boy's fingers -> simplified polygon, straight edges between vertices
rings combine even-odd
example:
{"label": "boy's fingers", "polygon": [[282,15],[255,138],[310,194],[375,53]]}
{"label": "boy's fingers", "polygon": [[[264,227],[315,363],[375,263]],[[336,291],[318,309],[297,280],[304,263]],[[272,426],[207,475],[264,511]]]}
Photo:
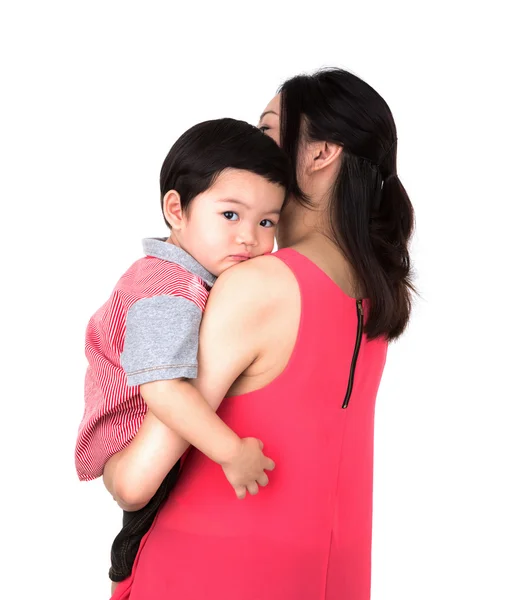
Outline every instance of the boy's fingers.
{"label": "boy's fingers", "polygon": [[257,483],[261,486],[263,487],[269,484],[269,479],[266,473],[262,472],[264,473],[257,479]]}
{"label": "boy's fingers", "polygon": [[244,499],[246,496],[247,490],[245,486],[240,486],[235,488],[235,491],[238,499]]}
{"label": "boy's fingers", "polygon": [[272,471],[275,467],[275,463],[272,459],[266,458],[265,464],[264,466],[264,470]]}
{"label": "boy's fingers", "polygon": [[258,494],[259,490],[258,484],[255,482],[248,484],[247,488],[249,492],[251,495],[255,495]]}

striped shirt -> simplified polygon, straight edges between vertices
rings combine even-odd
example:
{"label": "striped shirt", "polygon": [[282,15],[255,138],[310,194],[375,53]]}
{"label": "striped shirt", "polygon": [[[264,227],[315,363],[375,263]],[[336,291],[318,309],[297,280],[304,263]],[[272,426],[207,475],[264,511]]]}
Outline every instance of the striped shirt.
{"label": "striped shirt", "polygon": [[161,239],[150,238],[142,241],[146,256],[134,263],[120,279],[109,299],[91,318],[86,331],[85,350],[88,363],[85,379],[85,404],[84,415],[79,427],[75,455],[76,469],[80,480],[92,480],[102,475],[104,467],[109,458],[126,447],[137,433],[146,413],[147,407],[140,394],[140,385],[152,381],[184,377],[193,378],[197,377],[197,355],[199,326],[210,288],[216,280],[214,276],[182,249]]}

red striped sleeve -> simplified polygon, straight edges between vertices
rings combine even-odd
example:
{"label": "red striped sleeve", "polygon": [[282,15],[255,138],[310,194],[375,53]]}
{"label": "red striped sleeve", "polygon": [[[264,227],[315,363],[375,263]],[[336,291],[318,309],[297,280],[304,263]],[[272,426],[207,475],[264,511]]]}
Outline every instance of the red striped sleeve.
{"label": "red striped sleeve", "polygon": [[122,276],[109,299],[91,318],[86,331],[85,352],[89,364],[85,378],[85,410],[78,432],[75,454],[76,469],[80,480],[92,480],[102,475],[107,460],[128,445],[138,431],[146,412],[146,405],[142,399],[138,387],[128,387],[126,377],[120,363],[120,356],[123,350],[126,318],[129,308],[140,299],[163,295],[179,296],[191,301],[203,311],[209,294],[207,287],[200,278],[174,263],[155,257],[148,256],[139,260]]}

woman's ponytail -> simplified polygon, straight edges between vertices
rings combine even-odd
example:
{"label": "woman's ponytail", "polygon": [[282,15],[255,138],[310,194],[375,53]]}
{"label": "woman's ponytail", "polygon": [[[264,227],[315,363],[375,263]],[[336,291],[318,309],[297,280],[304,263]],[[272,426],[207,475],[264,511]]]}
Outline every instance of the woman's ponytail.
{"label": "woman's ponytail", "polygon": [[[408,245],[413,231],[414,221],[413,208],[406,191],[397,174],[392,172],[383,180],[379,204],[372,212],[369,222],[369,235],[374,259],[377,261],[380,275],[386,282],[382,287],[374,285],[372,291],[367,294],[371,301],[371,312],[365,328],[368,337],[377,337],[381,331],[387,332],[388,339],[394,339],[401,335],[408,322],[411,308],[411,293],[414,289],[411,279],[411,265]],[[368,289],[373,278],[366,274],[366,284]]]}
{"label": "woman's ponytail", "polygon": [[331,224],[336,242],[347,257],[357,277],[363,295],[369,301],[369,316],[365,325],[365,332],[370,340],[382,336],[391,341],[401,335],[408,322],[411,306],[411,294],[413,290],[408,246],[414,223],[413,209],[406,192],[396,173],[392,173],[383,178],[383,169],[368,160],[343,150],[341,170],[330,205]]}

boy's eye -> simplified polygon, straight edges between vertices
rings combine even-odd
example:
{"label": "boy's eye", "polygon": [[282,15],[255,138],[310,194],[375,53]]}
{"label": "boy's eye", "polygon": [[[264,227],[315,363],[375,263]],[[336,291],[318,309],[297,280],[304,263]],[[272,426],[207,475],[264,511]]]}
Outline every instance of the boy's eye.
{"label": "boy's eye", "polygon": [[222,213],[225,218],[232,221],[238,220],[238,218],[239,218],[237,213],[231,211],[227,211],[223,213]]}
{"label": "boy's eye", "polygon": [[268,219],[265,219],[261,221],[260,224],[262,227],[272,227],[275,225],[274,222]]}

